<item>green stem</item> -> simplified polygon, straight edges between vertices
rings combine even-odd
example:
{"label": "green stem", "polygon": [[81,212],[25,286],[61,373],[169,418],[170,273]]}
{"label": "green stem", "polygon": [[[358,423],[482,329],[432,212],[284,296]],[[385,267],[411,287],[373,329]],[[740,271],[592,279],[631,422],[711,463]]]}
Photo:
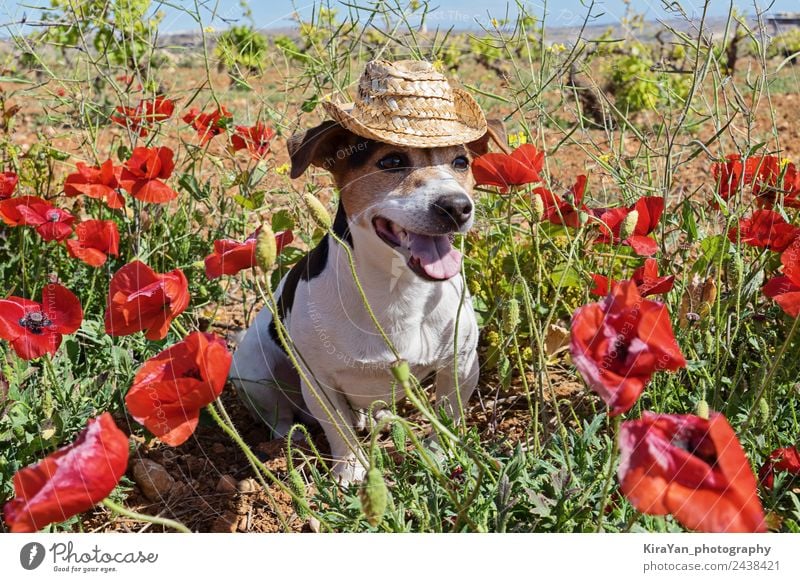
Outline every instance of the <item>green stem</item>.
{"label": "green stem", "polygon": [[174,520],[138,513],[130,510],[108,499],[106,499],[101,503],[113,512],[138,521],[150,523],[170,528],[183,533],[192,533],[190,529],[183,524]]}
{"label": "green stem", "polygon": [[609,458],[609,462],[603,489],[602,502],[601,502],[596,533],[601,531],[605,512],[607,507],[610,490],[610,486],[613,478],[614,468],[616,458],[619,451],[619,438],[618,438],[621,419],[617,416],[612,418],[612,439],[613,437],[612,450]]}
{"label": "green stem", "polygon": [[800,327],[800,316],[796,317],[787,337],[783,343],[764,380],[754,401],[753,405],[743,426],[742,430],[746,430],[749,426],[755,413],[758,408],[758,404],[770,384],[787,349],[797,331]]}
{"label": "green stem", "polygon": [[236,443],[245,454],[252,467],[266,494],[272,503],[274,510],[279,521],[286,531],[290,530],[286,519],[269,489],[261,473],[268,475],[273,481],[277,481],[270,473],[240,436],[220,399],[216,399],[215,403],[219,408],[224,420],[218,415],[214,416],[217,411],[213,403],[208,405],[207,409],[213,409],[212,416],[218,424]]}
{"label": "green stem", "polygon": [[384,341],[397,360],[402,359],[400,355],[379,322],[368,300],[358,277],[352,252],[348,244],[342,241],[331,229],[328,234],[333,238],[346,253],[351,273],[355,284],[359,293],[364,306],[367,311],[370,318]]}

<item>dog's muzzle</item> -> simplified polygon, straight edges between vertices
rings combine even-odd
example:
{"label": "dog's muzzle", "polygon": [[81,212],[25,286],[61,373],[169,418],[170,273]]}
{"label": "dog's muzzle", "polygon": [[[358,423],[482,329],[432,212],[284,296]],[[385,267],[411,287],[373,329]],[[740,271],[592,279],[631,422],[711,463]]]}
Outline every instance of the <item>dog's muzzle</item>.
{"label": "dog's muzzle", "polygon": [[444,281],[460,273],[462,254],[452,246],[454,235],[452,231],[441,234],[428,234],[411,231],[381,216],[376,216],[373,220],[373,227],[378,237],[385,243],[406,257],[408,267],[416,274],[422,278],[432,281]]}
{"label": "dog's muzzle", "polygon": [[453,228],[458,230],[470,221],[472,217],[473,205],[469,197],[461,193],[443,195],[436,199],[432,206],[433,212],[446,222],[452,224]]}

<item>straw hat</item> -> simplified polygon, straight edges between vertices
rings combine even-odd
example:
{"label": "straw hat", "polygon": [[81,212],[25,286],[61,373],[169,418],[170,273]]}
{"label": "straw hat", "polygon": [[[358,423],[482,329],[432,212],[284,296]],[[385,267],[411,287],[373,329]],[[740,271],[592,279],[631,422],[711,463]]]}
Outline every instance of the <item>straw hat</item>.
{"label": "straw hat", "polygon": [[359,136],[395,145],[415,147],[438,147],[468,143],[481,138],[487,131],[487,123],[483,113],[474,98],[462,89],[451,87],[444,75],[435,70],[430,63],[410,60],[391,62],[380,60],[368,62],[360,79],[355,103],[345,104],[324,101],[323,106],[332,119]]}

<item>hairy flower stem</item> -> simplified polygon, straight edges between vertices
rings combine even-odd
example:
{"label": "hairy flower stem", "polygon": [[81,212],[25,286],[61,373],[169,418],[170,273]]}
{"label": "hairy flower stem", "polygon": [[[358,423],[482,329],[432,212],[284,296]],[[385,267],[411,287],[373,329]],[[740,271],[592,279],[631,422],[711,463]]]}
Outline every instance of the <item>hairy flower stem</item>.
{"label": "hairy flower stem", "polygon": [[784,355],[792,341],[797,331],[800,327],[800,315],[794,319],[794,322],[787,336],[775,358],[767,374],[764,379],[754,400],[754,403],[742,427],[742,431],[745,431],[749,426],[758,408],[759,402],[763,397],[765,392],[770,385],[773,378]]}
{"label": "hairy flower stem", "polygon": [[264,479],[264,474],[276,485],[288,491],[288,488],[270,472],[251,450],[238,433],[223,407],[219,398],[216,403],[223,412],[228,421],[227,423],[221,418],[213,403],[206,406],[206,409],[218,425],[239,447],[245,455],[254,471],[256,476],[264,491],[269,497],[279,521],[286,531],[290,530],[288,523],[279,508],[274,498],[269,491],[269,487]]}
{"label": "hairy flower stem", "polygon": [[612,450],[609,457],[609,461],[605,479],[597,526],[595,532],[600,532],[602,528],[604,516],[607,507],[611,484],[613,477],[616,459],[619,452],[619,432],[621,420],[620,416],[616,416],[611,419],[612,437]]}
{"label": "hairy flower stem", "polygon": [[108,499],[104,499],[101,503],[114,513],[119,514],[134,520],[163,526],[183,533],[192,533],[190,529],[180,522],[165,518],[138,513],[130,510]]}

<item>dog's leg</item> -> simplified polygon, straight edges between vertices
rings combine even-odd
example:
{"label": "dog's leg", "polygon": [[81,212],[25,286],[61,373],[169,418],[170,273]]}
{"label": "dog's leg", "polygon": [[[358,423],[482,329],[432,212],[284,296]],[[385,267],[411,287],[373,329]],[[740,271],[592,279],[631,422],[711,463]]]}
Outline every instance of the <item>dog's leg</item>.
{"label": "dog's leg", "polygon": [[479,366],[477,354],[477,350],[473,349],[462,356],[457,363],[458,371],[458,382],[455,378],[453,362],[436,372],[435,391],[437,406],[443,406],[448,414],[452,417],[455,422],[459,421],[463,412],[462,408],[466,406],[467,402],[477,386],[479,371]]}
{"label": "dog's leg", "polygon": [[333,460],[333,472],[342,485],[362,481],[366,473],[365,461],[356,437],[354,430],[357,421],[356,414],[351,408],[342,393],[331,387],[310,387],[303,381],[302,386],[302,393],[309,412],[315,417],[322,427],[330,446]]}

